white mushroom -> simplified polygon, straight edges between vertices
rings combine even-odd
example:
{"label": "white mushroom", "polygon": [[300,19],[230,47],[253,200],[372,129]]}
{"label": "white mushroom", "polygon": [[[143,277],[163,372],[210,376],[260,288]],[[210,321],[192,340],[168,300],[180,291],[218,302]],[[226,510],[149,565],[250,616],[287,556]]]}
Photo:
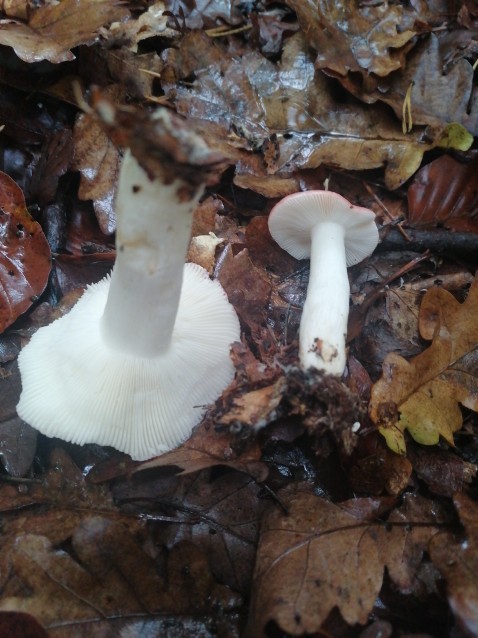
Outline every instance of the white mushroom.
{"label": "white mushroom", "polygon": [[330,374],[341,375],[345,369],[346,359],[345,345],[346,341],[350,289],[347,271],[347,267],[358,263],[373,252],[378,242],[378,232],[373,211],[353,205],[340,195],[329,191],[308,191],[293,194],[286,197],[273,208],[269,217],[269,228],[272,236],[279,245],[297,259],[310,258],[310,277],[300,325],[299,342],[299,352],[301,365],[304,369],[315,368]]}
{"label": "white mushroom", "polygon": [[17,409],[19,416],[44,434],[80,444],[93,443],[112,446],[131,455],[133,459],[143,460],[173,448],[186,439],[204,414],[205,405],[214,401],[233,379],[234,369],[229,354],[230,344],[240,338],[239,321],[219,282],[211,281],[203,268],[184,262],[190,236],[192,213],[204,188],[201,184],[191,198],[191,187],[179,177],[173,181],[150,178],[130,153],[126,153],[121,169],[117,199],[117,256],[112,275],[89,287],[70,313],[39,330],[20,354],[19,361],[23,389]]}

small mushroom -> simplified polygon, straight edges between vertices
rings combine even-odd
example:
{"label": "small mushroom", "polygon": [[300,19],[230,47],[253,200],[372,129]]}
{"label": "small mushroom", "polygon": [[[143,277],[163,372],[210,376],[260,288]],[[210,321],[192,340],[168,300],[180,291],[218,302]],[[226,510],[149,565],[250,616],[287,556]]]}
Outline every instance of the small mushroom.
{"label": "small mushroom", "polygon": [[128,151],[122,163],[117,198],[117,256],[112,275],[89,287],[69,314],[38,330],[18,357],[23,389],[17,409],[19,416],[44,434],[80,444],[93,443],[112,446],[138,460],[145,460],[175,447],[187,438],[204,413],[205,405],[214,401],[233,379],[234,369],[229,353],[231,343],[240,339],[239,319],[219,283],[211,280],[204,269],[194,264],[183,265],[190,236],[193,211],[204,189],[204,184],[192,189],[180,176],[175,179],[151,179]]}
{"label": "small mushroom", "polygon": [[346,339],[350,288],[346,267],[357,264],[372,253],[378,242],[378,232],[373,211],[353,205],[340,195],[329,191],[309,191],[292,194],[286,197],[273,208],[269,217],[269,229],[274,240],[291,255],[298,259],[310,258],[310,277],[300,325],[299,342],[299,353],[301,365],[304,369],[315,368],[334,375],[342,375],[346,362]]}

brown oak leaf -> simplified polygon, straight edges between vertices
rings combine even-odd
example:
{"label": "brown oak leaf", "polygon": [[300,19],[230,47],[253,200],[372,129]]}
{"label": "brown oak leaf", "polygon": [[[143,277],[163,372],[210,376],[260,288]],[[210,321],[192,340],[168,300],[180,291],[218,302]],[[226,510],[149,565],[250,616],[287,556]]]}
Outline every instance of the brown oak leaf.
{"label": "brown oak leaf", "polygon": [[278,493],[287,513],[276,506],[265,515],[260,534],[247,636],[256,638],[263,635],[265,626],[273,620],[288,634],[296,635],[313,634],[318,631],[332,610],[337,607],[347,624],[366,623],[381,588],[385,566],[391,579],[403,593],[410,590],[430,538],[444,520],[433,502],[411,495],[406,495],[402,506],[394,511],[384,521],[384,515],[394,502],[392,498],[362,498],[335,504],[306,492]]}

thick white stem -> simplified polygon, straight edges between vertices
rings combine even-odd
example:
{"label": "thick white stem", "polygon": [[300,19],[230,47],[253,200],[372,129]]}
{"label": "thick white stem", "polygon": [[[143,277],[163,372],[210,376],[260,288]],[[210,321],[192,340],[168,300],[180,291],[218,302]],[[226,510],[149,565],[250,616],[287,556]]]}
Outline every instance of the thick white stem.
{"label": "thick white stem", "polygon": [[331,222],[323,222],[316,225],[311,231],[311,254],[309,283],[300,325],[300,359],[303,369],[314,368],[322,370],[330,374],[341,375],[345,368],[346,359],[345,348],[349,307],[349,298],[350,288],[347,273],[344,240],[344,231],[341,225]]}
{"label": "thick white stem", "polygon": [[116,242],[117,254],[102,322],[102,333],[107,344],[120,352],[150,358],[167,351],[171,341],[181,290],[184,263],[190,237],[193,211],[203,191],[202,186],[191,199],[185,196],[185,184],[180,178],[169,184],[163,184],[159,178],[151,180],[131,154],[126,152],[121,168],[116,201],[117,225]]}

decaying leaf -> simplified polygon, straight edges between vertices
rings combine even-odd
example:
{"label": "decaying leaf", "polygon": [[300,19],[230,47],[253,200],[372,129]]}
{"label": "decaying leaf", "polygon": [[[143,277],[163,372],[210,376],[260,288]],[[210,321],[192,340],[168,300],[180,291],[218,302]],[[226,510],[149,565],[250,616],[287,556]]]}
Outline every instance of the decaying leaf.
{"label": "decaying leaf", "polygon": [[394,510],[385,522],[382,517],[394,501],[390,499],[355,499],[337,505],[306,492],[279,495],[288,513],[276,506],[266,514],[261,529],[254,579],[248,637],[257,638],[264,635],[264,628],[272,619],[285,631],[295,636],[317,632],[335,606],[349,625],[366,623],[382,584],[383,574],[386,566],[393,582],[404,592],[411,588],[418,567],[429,540],[443,520],[433,502],[407,495],[401,508]]}
{"label": "decaying leaf", "polygon": [[40,224],[31,217],[26,207],[22,191],[12,179],[4,173],[0,173],[0,333],[20,315],[25,312],[43,291],[47,283],[51,265],[50,249]]}
{"label": "decaying leaf", "polygon": [[472,499],[464,494],[457,494],[454,498],[454,503],[466,532],[466,540],[460,539],[448,533],[437,534],[431,541],[429,549],[432,560],[442,573],[446,580],[448,599],[453,612],[461,625],[470,636],[478,636],[478,582],[476,578],[478,571],[478,506]]}
{"label": "decaying leaf", "polygon": [[141,464],[135,469],[134,473],[157,468],[176,468],[178,474],[188,474],[212,467],[223,466],[247,473],[258,481],[263,481],[267,477],[268,468],[261,460],[261,451],[257,442],[251,442],[247,445],[242,444],[243,449],[235,449],[234,443],[229,432],[220,434],[207,421],[198,426],[188,440],[178,448],[165,453],[154,459]]}
{"label": "decaying leaf", "polygon": [[106,234],[110,234],[114,232],[116,225],[116,219],[114,209],[114,195],[119,173],[120,156],[117,149],[97,122],[94,117],[88,114],[81,114],[76,122],[74,132],[74,139],[75,151],[73,169],[81,172],[81,180],[78,195],[81,200],[92,200],[95,211],[101,230]]}
{"label": "decaying leaf", "polygon": [[440,288],[433,288],[426,293],[421,304],[419,318],[419,330],[422,338],[433,341],[428,348],[409,361],[393,353],[389,354],[384,361],[382,378],[373,386],[369,410],[372,420],[376,423],[391,449],[399,453],[405,453],[406,447],[404,434],[406,429],[418,443],[432,445],[437,443],[440,436],[453,446],[453,433],[462,426],[462,414],[459,404],[478,412],[478,380],[477,376],[478,362],[478,280],[476,276],[466,300],[462,305],[448,292]]}
{"label": "decaying leaf", "polygon": [[[300,169],[313,169],[325,164],[350,170],[369,169],[385,166],[385,177],[388,188],[397,188],[419,168],[424,152],[438,146],[457,146],[450,139],[449,130],[439,126],[427,132],[417,129],[409,133],[403,133],[400,122],[382,105],[364,105],[346,98],[337,103],[329,78],[316,71],[304,36],[298,33],[288,39],[283,50],[280,63],[275,64],[254,50],[241,57],[223,55],[215,43],[206,44],[198,33],[182,40],[178,52],[168,58],[170,70],[176,81],[194,72],[196,78],[192,85],[164,84],[167,95],[180,113],[190,118],[207,120],[223,130],[224,137],[232,145],[260,152],[262,155],[242,153],[236,165],[236,184],[270,195],[268,180],[273,178],[277,195],[301,189],[292,175]],[[278,176],[287,182],[279,189],[276,184]],[[466,148],[473,142],[469,137]],[[198,48],[202,55],[195,57]]]}
{"label": "decaying leaf", "polygon": [[266,326],[266,309],[271,290],[271,285],[266,274],[254,266],[246,249],[241,250],[238,254],[234,255],[231,246],[228,246],[224,252],[218,274],[218,279],[226,292],[230,301],[234,306],[242,322],[249,327],[253,335],[261,335],[261,327]]}
{"label": "decaying leaf", "polygon": [[[478,469],[477,465],[465,461],[452,451],[435,448],[416,446],[408,446],[408,456],[418,477],[425,482],[431,492],[451,498],[455,494],[466,490],[476,476]],[[394,455],[395,459],[409,460],[405,457]]]}
{"label": "decaying leaf", "polygon": [[[81,625],[88,622],[91,628],[94,622],[109,618],[128,617],[132,615],[147,617],[157,612],[174,616],[208,610],[212,614],[211,606],[216,598],[224,595],[226,589],[216,585],[211,575],[207,561],[203,554],[191,544],[179,543],[171,550],[168,561],[168,585],[157,571],[155,561],[146,554],[125,526],[102,517],[89,516],[85,518],[75,531],[71,539],[74,555],[55,547],[44,536],[29,534],[18,537],[12,552],[12,567],[16,578],[6,585],[0,605],[1,611],[22,611],[32,614],[46,626],[67,623]],[[18,580],[28,589],[18,589]]]}
{"label": "decaying leaf", "polygon": [[71,49],[76,46],[93,42],[96,38],[99,28],[116,20],[120,20],[128,15],[128,11],[117,1],[103,0],[63,0],[57,3],[47,3],[32,12],[27,24],[11,21],[3,21],[0,25],[0,44],[12,47],[19,58],[30,63],[45,60],[56,63],[75,59]]}
{"label": "decaying leaf", "polygon": [[236,472],[227,469],[218,472],[207,470],[203,472],[166,478],[155,472],[135,474],[134,481],[119,482],[114,489],[114,497],[124,512],[143,515],[153,521],[164,521],[169,524],[161,533],[162,542],[171,547],[182,541],[192,542],[203,550],[208,557],[214,577],[220,582],[245,595],[250,589],[259,523],[266,501],[258,498],[261,491],[255,480],[243,472]]}
{"label": "decaying leaf", "polygon": [[333,70],[342,75],[347,75],[349,71],[380,76],[385,76],[402,66],[404,57],[403,49],[415,35],[413,28],[413,17],[407,15],[407,10],[401,5],[392,4],[387,1],[378,3],[352,3],[345,0],[319,0],[311,3],[288,0],[288,4],[297,12],[298,18],[304,32],[308,34],[310,43],[317,51],[316,66],[321,69],[325,68]]}
{"label": "decaying leaf", "polygon": [[478,131],[478,104],[473,78],[473,63],[465,59],[459,59],[447,69],[440,44],[440,39],[432,33],[419,42],[407,57],[406,67],[402,71],[379,83],[377,87],[367,91],[350,76],[342,81],[350,91],[368,103],[382,101],[393,108],[397,116],[401,118],[405,101],[409,99],[410,111],[410,124],[431,125],[441,122],[456,122],[475,135]]}
{"label": "decaying leaf", "polygon": [[168,16],[164,14],[166,7],[164,1],[160,0],[151,4],[147,10],[142,13],[135,19],[132,18],[125,22],[117,22],[111,26],[110,31],[111,35],[116,39],[127,43],[128,47],[131,51],[137,51],[139,42],[145,39],[159,36],[165,38],[173,38],[178,35],[177,31],[168,25]]}

